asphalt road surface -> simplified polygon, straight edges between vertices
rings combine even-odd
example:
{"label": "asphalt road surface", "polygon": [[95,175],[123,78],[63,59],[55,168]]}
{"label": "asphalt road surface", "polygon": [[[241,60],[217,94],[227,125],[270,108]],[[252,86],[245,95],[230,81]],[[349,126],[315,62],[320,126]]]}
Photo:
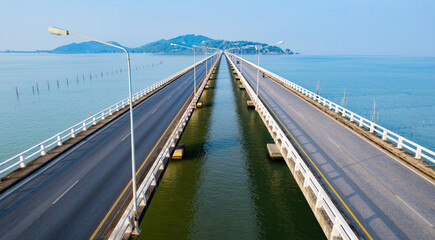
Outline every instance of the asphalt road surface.
{"label": "asphalt road surface", "polygon": [[[260,74],[259,93],[262,99],[277,116],[285,127],[281,127],[291,140],[290,133],[294,137],[300,146],[295,145],[302,156],[326,188],[360,235],[364,238],[383,239],[435,239],[435,182],[407,166],[393,156],[354,132],[274,81]],[[256,70],[243,63],[242,67],[236,63],[238,68],[243,70],[243,74],[253,88],[256,89]],[[312,160],[346,204],[350,210],[348,211],[315,169],[308,157]],[[352,217],[350,211],[353,212],[356,218]],[[305,151],[306,155],[302,152],[301,148]],[[355,219],[359,219],[359,225]],[[366,228],[366,234],[362,228]]]}
{"label": "asphalt road surface", "polygon": [[[80,143],[75,147],[53,160],[51,164],[32,175],[30,180],[0,195],[0,239],[86,239],[90,238],[113,204],[131,179],[131,165],[129,113],[128,111]],[[139,168],[186,101],[193,92],[193,69],[141,103],[135,106],[134,112],[136,159],[136,170]],[[196,68],[197,82],[205,76],[205,63]],[[219,56],[215,55],[214,60]]]}

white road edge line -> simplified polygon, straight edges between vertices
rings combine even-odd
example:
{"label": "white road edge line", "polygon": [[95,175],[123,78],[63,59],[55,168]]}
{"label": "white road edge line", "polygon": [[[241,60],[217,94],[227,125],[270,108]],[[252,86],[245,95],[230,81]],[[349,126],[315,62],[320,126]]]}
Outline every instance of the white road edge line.
{"label": "white road edge line", "polygon": [[427,223],[430,227],[434,228],[434,225],[433,225],[426,219],[415,210],[402,199],[397,195],[395,195],[396,197],[397,198],[405,205],[410,209],[418,216]]}
{"label": "white road edge line", "polygon": [[157,110],[157,108],[153,110],[151,114],[154,114]]}
{"label": "white road edge line", "polygon": [[69,191],[80,181],[78,180],[76,180],[73,185],[72,185],[63,193],[54,201],[52,203],[53,205],[58,201]]}
{"label": "white road edge line", "polygon": [[128,133],[122,140],[123,141],[132,133]]}
{"label": "white road edge line", "polygon": [[340,145],[339,145],[329,137],[327,137],[330,142],[331,142],[339,148],[341,148]]}

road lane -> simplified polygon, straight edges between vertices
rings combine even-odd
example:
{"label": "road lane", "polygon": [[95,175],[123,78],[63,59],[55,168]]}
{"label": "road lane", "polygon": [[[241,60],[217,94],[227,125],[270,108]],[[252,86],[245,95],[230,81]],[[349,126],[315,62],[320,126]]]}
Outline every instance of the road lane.
{"label": "road lane", "polygon": [[[130,138],[123,139],[130,131],[128,111],[87,139],[78,147],[61,155],[55,164],[43,171],[38,171],[33,179],[0,200],[0,239],[85,239],[90,237],[119,195],[131,179]],[[193,92],[193,69],[138,105],[134,107],[136,160],[137,169],[141,165],[161,136],[185,102]],[[201,79],[205,74],[205,63],[196,68],[197,80]]]}
{"label": "road lane", "polygon": [[[419,175],[392,156],[346,127],[274,81],[260,74],[259,92],[263,100],[278,117],[288,131],[287,134],[290,140],[290,132],[301,146],[298,150],[311,168],[316,169],[302,152],[302,148],[331,184],[372,237],[376,239],[432,239],[435,234],[433,226],[435,219],[435,186],[433,181]],[[244,63],[242,68],[237,64],[239,70],[243,69],[243,75],[255,90],[256,84],[256,70]],[[344,209],[337,196],[333,194],[329,186],[327,189],[338,204]],[[344,211],[345,215],[350,219],[354,226],[358,226],[348,211]],[[356,227],[359,234],[366,237],[361,228]],[[320,179],[326,187],[327,185],[324,179]]]}

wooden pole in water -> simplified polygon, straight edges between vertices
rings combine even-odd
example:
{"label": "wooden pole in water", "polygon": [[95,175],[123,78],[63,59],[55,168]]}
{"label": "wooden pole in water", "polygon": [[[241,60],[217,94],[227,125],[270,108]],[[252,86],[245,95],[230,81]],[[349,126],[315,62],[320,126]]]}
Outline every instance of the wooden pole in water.
{"label": "wooden pole in water", "polygon": [[39,86],[37,82],[36,85],[38,94],[39,92]]}
{"label": "wooden pole in water", "polygon": [[373,122],[375,117],[376,109],[376,103],[374,99],[373,100],[374,105],[373,108],[373,112],[371,117],[371,121]]}
{"label": "wooden pole in water", "polygon": [[50,85],[48,80],[47,79],[47,85],[49,91],[50,89]]}
{"label": "wooden pole in water", "polygon": [[15,87],[17,97],[19,97],[19,95],[18,90],[16,85],[16,89]]}
{"label": "wooden pole in water", "polygon": [[342,100],[342,104],[341,102],[342,107],[345,107],[346,100],[345,97],[346,91],[346,87],[344,91],[344,96]]}
{"label": "wooden pole in water", "polygon": [[34,86],[32,84],[32,89],[33,95],[35,93]]}

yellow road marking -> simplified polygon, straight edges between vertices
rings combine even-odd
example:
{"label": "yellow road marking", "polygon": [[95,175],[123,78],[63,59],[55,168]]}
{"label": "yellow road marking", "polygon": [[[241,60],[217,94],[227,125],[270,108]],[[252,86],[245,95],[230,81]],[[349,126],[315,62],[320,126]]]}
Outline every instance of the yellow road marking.
{"label": "yellow road marking", "polygon": [[259,95],[260,97],[275,117],[285,129],[287,132],[296,143],[318,172],[327,184],[345,207],[346,209],[361,228],[370,240],[374,240],[364,227],[347,205],[330,183],[326,178],[324,175],[312,160],[298,142],[293,136],[290,132],[266,102],[260,94]]}
{"label": "yellow road marking", "polygon": [[[99,231],[103,225],[123,196],[132,183],[132,179],[130,181],[124,189],[111,208],[99,225],[90,238],[90,239],[94,239],[94,238]],[[149,158],[155,149],[160,143],[160,142],[174,122],[185,106],[189,101],[190,97],[189,97],[185,103],[184,102],[183,106],[177,114],[169,125],[168,127],[162,135],[149,154],[138,170],[136,171],[136,175],[140,172],[149,159]]]}

